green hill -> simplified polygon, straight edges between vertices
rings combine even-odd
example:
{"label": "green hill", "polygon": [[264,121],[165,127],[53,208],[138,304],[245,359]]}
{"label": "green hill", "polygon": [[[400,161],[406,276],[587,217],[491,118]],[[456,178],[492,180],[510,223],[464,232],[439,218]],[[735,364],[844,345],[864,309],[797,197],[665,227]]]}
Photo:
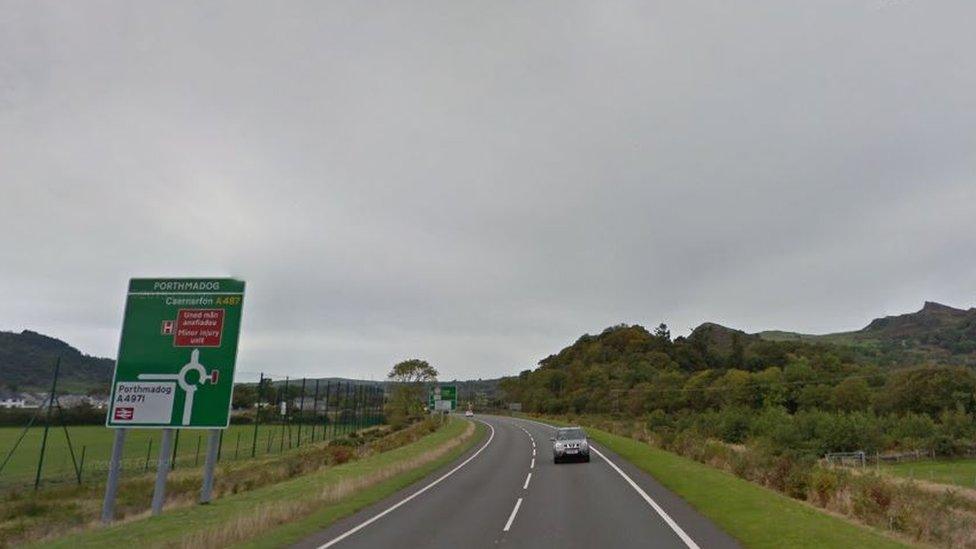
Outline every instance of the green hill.
{"label": "green hill", "polygon": [[3,389],[23,391],[45,391],[49,389],[57,359],[61,355],[61,373],[59,381],[60,388],[65,391],[85,393],[91,390],[107,393],[114,366],[114,360],[86,355],[64,341],[27,330],[20,333],[0,331],[0,378]]}

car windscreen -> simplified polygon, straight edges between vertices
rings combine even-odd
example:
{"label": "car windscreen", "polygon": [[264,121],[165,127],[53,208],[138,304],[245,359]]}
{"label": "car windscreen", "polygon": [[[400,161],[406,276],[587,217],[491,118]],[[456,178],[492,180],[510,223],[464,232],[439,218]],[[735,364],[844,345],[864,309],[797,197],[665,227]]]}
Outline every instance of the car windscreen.
{"label": "car windscreen", "polygon": [[563,430],[559,430],[556,435],[557,440],[578,440],[586,438],[584,432],[580,429],[567,429]]}

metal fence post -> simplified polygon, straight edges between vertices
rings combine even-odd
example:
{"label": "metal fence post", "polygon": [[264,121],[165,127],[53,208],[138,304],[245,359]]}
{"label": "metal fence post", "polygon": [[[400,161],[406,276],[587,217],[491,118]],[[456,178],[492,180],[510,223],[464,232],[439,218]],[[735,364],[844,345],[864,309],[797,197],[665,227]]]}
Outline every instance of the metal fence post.
{"label": "metal fence post", "polygon": [[80,485],[82,482],[83,469],[86,455],[86,450],[87,446],[83,445],[80,458],[80,462],[78,470],[78,484]]}
{"label": "metal fence post", "polygon": [[315,379],[315,390],[313,400],[313,412],[312,435],[311,440],[314,444],[315,438],[316,430],[318,423],[317,419],[318,417],[319,384],[320,379]]}
{"label": "metal fence post", "polygon": [[264,382],[263,371],[260,375],[257,393],[257,403],[255,415],[255,420],[251,455],[252,459],[256,454],[256,447],[258,435],[258,428],[260,423],[261,409],[261,395]]}
{"label": "metal fence post", "polygon": [[48,434],[56,391],[57,382],[59,375],[61,356],[59,355],[56,363],[55,370],[50,393],[47,400],[48,405],[46,414],[45,423],[37,467],[34,486],[35,491],[39,488]]}
{"label": "metal fence post", "polygon": [[301,447],[302,441],[302,428],[305,416],[304,405],[305,400],[306,378],[303,377],[302,381],[301,392],[299,407],[299,414],[297,434],[297,446]]}
{"label": "metal fence post", "polygon": [[170,459],[170,469],[175,470],[177,462],[179,441],[180,441],[180,429],[175,429],[175,438],[172,444],[172,456]]}

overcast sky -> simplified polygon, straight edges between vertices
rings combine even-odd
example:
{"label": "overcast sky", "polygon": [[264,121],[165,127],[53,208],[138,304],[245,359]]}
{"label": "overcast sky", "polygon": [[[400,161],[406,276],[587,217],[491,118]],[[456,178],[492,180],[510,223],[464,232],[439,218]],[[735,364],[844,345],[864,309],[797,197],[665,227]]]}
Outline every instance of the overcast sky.
{"label": "overcast sky", "polygon": [[817,333],[860,328],[874,317],[916,310],[927,299],[967,308],[976,304],[976,2],[965,0],[530,2],[48,2],[0,2],[0,330],[31,329],[59,337],[91,354],[115,356],[128,277],[237,275],[248,282],[238,379],[274,374],[381,378],[399,358],[425,357],[449,380],[514,374],[588,333],[622,322],[651,326],[665,320],[677,336],[706,320],[752,331],[775,328]]}

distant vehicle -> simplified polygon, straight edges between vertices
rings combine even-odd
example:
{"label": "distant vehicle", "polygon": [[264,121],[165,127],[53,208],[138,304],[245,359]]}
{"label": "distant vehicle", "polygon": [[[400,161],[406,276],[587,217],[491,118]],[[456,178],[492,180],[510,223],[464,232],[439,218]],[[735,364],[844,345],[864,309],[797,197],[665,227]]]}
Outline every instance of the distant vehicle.
{"label": "distant vehicle", "polygon": [[474,415],[473,411],[472,410],[468,410],[465,412],[465,416],[468,417],[473,417]]}
{"label": "distant vehicle", "polygon": [[553,455],[554,463],[558,463],[569,460],[580,460],[586,462],[590,462],[590,449],[586,435],[582,428],[578,427],[558,428],[556,434],[551,440],[553,441]]}

